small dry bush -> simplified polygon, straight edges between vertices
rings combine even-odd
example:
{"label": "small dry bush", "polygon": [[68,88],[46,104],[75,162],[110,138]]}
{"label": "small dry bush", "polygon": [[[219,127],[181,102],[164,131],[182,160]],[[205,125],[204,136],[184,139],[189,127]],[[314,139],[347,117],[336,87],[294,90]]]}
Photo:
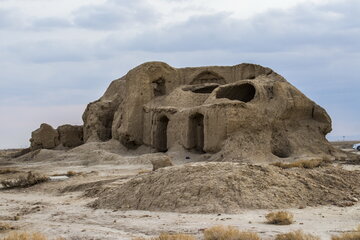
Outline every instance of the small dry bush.
{"label": "small dry bush", "polygon": [[19,171],[9,168],[5,168],[7,169],[0,169],[0,174],[7,174],[16,173]]}
{"label": "small dry bush", "polygon": [[[47,238],[44,234],[37,232],[33,233],[25,232],[11,232],[8,234],[3,238],[0,239],[3,240],[47,240]],[[64,240],[66,239],[59,237],[61,238],[57,238],[56,240]]]}
{"label": "small dry bush", "polygon": [[144,169],[142,169],[138,171],[138,174],[143,174],[152,172],[152,170]]}
{"label": "small dry bush", "polygon": [[80,173],[73,171],[68,171],[66,175],[66,176],[71,177],[75,176],[80,174]]}
{"label": "small dry bush", "polygon": [[11,232],[3,238],[1,239],[4,240],[47,240],[47,238],[42,233],[38,233],[16,232]]}
{"label": "small dry bush", "polygon": [[260,240],[260,238],[256,233],[250,232],[244,232],[239,230],[234,227],[228,226],[214,226],[204,231],[204,239],[207,240]]}
{"label": "small dry bush", "polygon": [[293,214],[290,213],[285,211],[280,211],[278,212],[272,212],[266,215],[267,222],[268,224],[285,225],[289,225],[293,223]]}
{"label": "small dry bush", "polygon": [[276,235],[275,240],[320,240],[320,238],[316,236],[310,234],[306,234],[304,233],[300,230],[296,231],[290,232],[289,233],[281,234]]}
{"label": "small dry bush", "polygon": [[5,188],[20,188],[27,187],[35,185],[39,183],[45,182],[49,180],[49,177],[36,173],[28,172],[27,176],[20,176],[19,178],[7,180],[3,180],[0,182],[4,187]]}
{"label": "small dry bush", "polygon": [[12,229],[14,229],[12,226],[6,223],[0,222],[0,233],[2,231],[6,231]]}
{"label": "small dry bush", "polygon": [[352,232],[344,233],[338,236],[333,236],[332,235],[331,240],[360,240],[360,225]]}
{"label": "small dry bush", "polygon": [[[164,233],[157,237],[151,238],[148,240],[195,240],[197,239],[193,236],[185,234],[166,234]],[[133,238],[133,240],[147,240],[144,238]]]}
{"label": "small dry bush", "polygon": [[311,169],[319,167],[324,163],[324,160],[322,159],[313,159],[309,160],[301,160],[290,163],[287,163],[277,162],[270,164],[279,167],[283,169],[294,168],[302,168]]}

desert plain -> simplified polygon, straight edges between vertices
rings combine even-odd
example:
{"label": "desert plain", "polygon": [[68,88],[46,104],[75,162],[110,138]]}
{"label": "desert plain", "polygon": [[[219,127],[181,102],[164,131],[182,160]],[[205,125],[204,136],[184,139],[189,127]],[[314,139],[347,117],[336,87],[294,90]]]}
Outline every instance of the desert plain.
{"label": "desert plain", "polygon": [[[200,239],[205,229],[216,225],[233,226],[241,230],[258,233],[262,239],[273,239],[277,234],[301,229],[305,232],[313,234],[327,240],[333,235],[350,232],[360,223],[360,203],[357,198],[350,194],[359,193],[359,184],[355,185],[353,191],[347,192],[343,190],[348,196],[340,196],[334,191],[335,198],[324,203],[309,200],[309,206],[302,204],[295,205],[283,203],[280,208],[263,208],[254,206],[237,210],[236,213],[226,213],[226,209],[199,209],[198,205],[188,200],[194,206],[191,210],[175,208],[171,211],[151,210],[153,211],[94,207],[94,202],[100,197],[110,195],[122,185],[134,178],[141,178],[164,169],[159,169],[153,172],[150,160],[165,157],[163,153],[148,153],[141,148],[134,151],[129,151],[122,148],[118,142],[111,141],[100,143],[87,143],[71,150],[50,150],[44,149],[26,154],[17,158],[10,157],[19,150],[1,150],[0,167],[0,180],[13,179],[27,175],[29,171],[49,176],[51,180],[24,188],[0,189],[0,223],[9,225],[12,229],[0,231],[0,238],[12,231],[41,232],[51,239],[63,238],[68,239],[132,239],[138,237],[147,238],[157,236],[162,233],[182,233],[194,235]],[[294,215],[294,223],[290,225],[274,225],[266,223],[265,214],[275,210],[284,210],[290,212]],[[359,175],[360,167],[359,162],[343,159],[316,168],[331,172],[343,169]],[[198,156],[176,150],[166,153],[171,157],[175,167],[190,164],[200,165],[204,163]],[[355,154],[360,154],[351,148],[352,142],[331,143],[336,147]],[[266,164],[253,165],[268,168],[272,171],[292,172],[296,168],[282,169]],[[288,189],[287,183],[273,183],[268,180],[267,185],[276,184],[281,195],[281,188]],[[313,186],[332,190],[333,186],[326,186],[326,181],[320,186]],[[114,202],[107,202],[107,206],[116,205],[116,199],[109,199]],[[163,188],[157,181],[152,183],[155,188]],[[172,201],[167,194],[162,201]],[[313,171],[313,169],[303,169],[300,171]],[[244,186],[243,191],[252,191]],[[160,203],[157,209],[163,209]],[[269,201],[266,197],[263,201]],[[252,201],[257,199],[248,199]]]}

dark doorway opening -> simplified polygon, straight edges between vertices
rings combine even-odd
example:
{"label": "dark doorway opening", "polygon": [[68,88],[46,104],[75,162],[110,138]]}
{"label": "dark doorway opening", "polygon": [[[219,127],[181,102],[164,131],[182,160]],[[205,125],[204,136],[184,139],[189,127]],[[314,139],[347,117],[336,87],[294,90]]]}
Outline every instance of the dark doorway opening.
{"label": "dark doorway opening", "polygon": [[155,140],[155,147],[157,151],[161,152],[165,152],[168,150],[167,145],[167,130],[169,119],[165,116],[161,116],[163,117],[160,117],[157,123],[156,129]]}
{"label": "dark doorway opening", "polygon": [[197,113],[191,116],[190,115],[189,124],[189,129],[188,136],[189,148],[197,151],[203,153],[204,151],[204,117],[201,113]]}

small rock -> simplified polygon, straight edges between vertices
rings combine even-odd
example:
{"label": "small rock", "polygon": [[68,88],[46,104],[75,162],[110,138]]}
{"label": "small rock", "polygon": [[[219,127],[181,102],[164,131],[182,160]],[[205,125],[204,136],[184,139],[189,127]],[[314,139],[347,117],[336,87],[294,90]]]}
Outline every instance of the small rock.
{"label": "small rock", "polygon": [[166,157],[162,158],[153,160],[151,160],[151,162],[153,166],[153,171],[157,170],[157,169],[166,167],[171,166],[173,166],[172,161],[171,163],[170,157]]}

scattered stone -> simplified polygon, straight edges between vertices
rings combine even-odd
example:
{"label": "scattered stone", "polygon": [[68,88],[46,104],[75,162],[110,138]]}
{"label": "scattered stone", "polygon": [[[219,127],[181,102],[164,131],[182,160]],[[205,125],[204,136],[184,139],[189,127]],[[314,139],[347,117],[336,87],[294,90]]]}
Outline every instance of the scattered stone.
{"label": "scattered stone", "polygon": [[174,166],[173,165],[171,161],[170,157],[166,157],[168,156],[158,159],[151,160],[151,162],[153,166],[153,171],[157,170],[157,169],[166,167],[170,166]]}

